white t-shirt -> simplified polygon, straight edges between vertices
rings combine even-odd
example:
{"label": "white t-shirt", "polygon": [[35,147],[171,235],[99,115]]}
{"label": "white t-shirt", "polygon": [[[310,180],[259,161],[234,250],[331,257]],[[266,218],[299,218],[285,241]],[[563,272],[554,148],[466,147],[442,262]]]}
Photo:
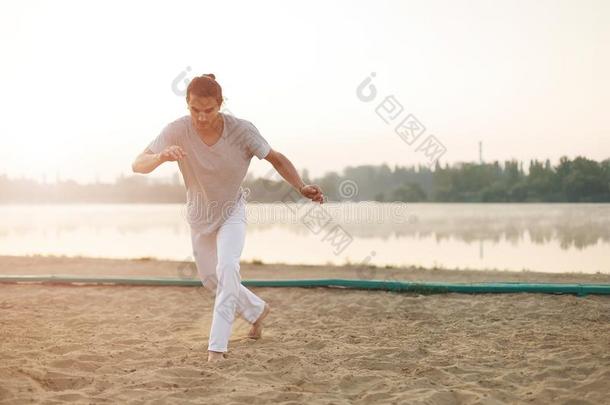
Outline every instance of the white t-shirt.
{"label": "white t-shirt", "polygon": [[221,136],[215,144],[209,146],[204,143],[193,126],[190,115],[183,116],[167,125],[156,138],[149,144],[148,149],[155,153],[159,153],[170,145],[179,145],[188,155],[177,162],[186,187],[187,201],[187,219],[192,229],[205,234],[210,233],[217,229],[232,212],[235,205],[244,197],[241,185],[246,175],[252,157],[265,158],[271,149],[270,146],[251,122],[225,113],[219,113],[224,120],[224,128]]}

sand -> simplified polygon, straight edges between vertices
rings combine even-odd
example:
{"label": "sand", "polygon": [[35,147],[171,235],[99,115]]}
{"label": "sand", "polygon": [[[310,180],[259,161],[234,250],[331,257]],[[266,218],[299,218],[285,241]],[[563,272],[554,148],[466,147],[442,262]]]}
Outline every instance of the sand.
{"label": "sand", "polygon": [[[601,404],[610,396],[610,297],[525,294],[489,295],[424,295],[322,288],[252,288],[273,307],[261,340],[255,341],[245,338],[249,325],[241,319],[236,320],[226,362],[207,364],[207,341],[214,298],[202,287],[79,286],[23,284],[0,284],[0,404],[27,403],[164,403],[259,404],[274,403],[351,404],[404,403],[457,404],[544,403]],[[173,276],[180,264],[168,262],[54,258],[50,257],[0,257],[0,274],[86,274],[93,268],[108,275]],[[590,282],[607,282],[609,275],[542,275],[534,273],[486,274],[482,272],[444,274],[442,270],[433,271],[401,269],[402,279],[457,281],[521,281]],[[243,265],[242,278],[325,278],[327,274],[349,275],[355,269],[330,267]]]}

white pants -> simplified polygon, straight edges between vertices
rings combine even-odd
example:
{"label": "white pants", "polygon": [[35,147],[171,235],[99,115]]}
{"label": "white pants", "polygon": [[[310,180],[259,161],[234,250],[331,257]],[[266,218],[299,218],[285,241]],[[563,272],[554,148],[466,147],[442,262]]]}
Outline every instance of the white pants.
{"label": "white pants", "polygon": [[196,266],[203,286],[215,294],[214,310],[208,347],[208,351],[227,352],[232,327],[236,312],[248,322],[253,323],[257,320],[264,310],[265,302],[251,291],[241,284],[240,267],[240,258],[244,245],[246,228],[245,199],[241,198],[233,212],[216,231],[206,235],[199,233],[191,228],[191,236]]}

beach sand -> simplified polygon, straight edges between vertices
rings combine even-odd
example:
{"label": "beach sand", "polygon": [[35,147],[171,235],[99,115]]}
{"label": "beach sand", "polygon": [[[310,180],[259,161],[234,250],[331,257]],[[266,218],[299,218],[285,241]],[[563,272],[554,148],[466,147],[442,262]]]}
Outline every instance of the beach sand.
{"label": "beach sand", "polygon": [[[377,404],[540,403],[601,404],[610,397],[610,297],[528,294],[484,295],[426,295],[324,288],[251,288],[273,307],[260,341],[245,338],[250,325],[238,317],[235,323],[227,361],[208,364],[206,349],[214,297],[202,287],[88,286],[22,284],[0,284],[0,403],[84,403],[343,404]],[[174,262],[45,257],[0,257],[0,274],[57,274],[90,276],[172,277],[189,275],[182,264]],[[483,281],[608,282],[610,275],[517,273],[406,269],[375,269],[375,279],[384,279],[390,270],[394,279],[462,282]],[[262,265],[243,264],[242,279],[297,278],[356,278],[354,267]]]}

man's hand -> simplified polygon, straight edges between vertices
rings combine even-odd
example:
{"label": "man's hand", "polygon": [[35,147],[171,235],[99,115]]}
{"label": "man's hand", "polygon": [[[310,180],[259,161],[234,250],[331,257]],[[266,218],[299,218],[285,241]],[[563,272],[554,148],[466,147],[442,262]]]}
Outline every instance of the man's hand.
{"label": "man's hand", "polygon": [[165,149],[160,153],[155,153],[147,148],[138,156],[132,164],[132,170],[136,173],[146,174],[151,172],[157,168],[158,166],[167,161],[176,161],[186,156],[186,154],[178,145],[171,145]]}
{"label": "man's hand", "polygon": [[169,146],[160,153],[159,154],[159,158],[161,162],[172,161],[176,161],[186,156],[186,154],[180,146],[176,145]]}
{"label": "man's hand", "polygon": [[300,192],[303,196],[310,199],[314,202],[319,202],[321,205],[323,202],[324,196],[319,186],[315,185],[305,185],[301,187]]}

